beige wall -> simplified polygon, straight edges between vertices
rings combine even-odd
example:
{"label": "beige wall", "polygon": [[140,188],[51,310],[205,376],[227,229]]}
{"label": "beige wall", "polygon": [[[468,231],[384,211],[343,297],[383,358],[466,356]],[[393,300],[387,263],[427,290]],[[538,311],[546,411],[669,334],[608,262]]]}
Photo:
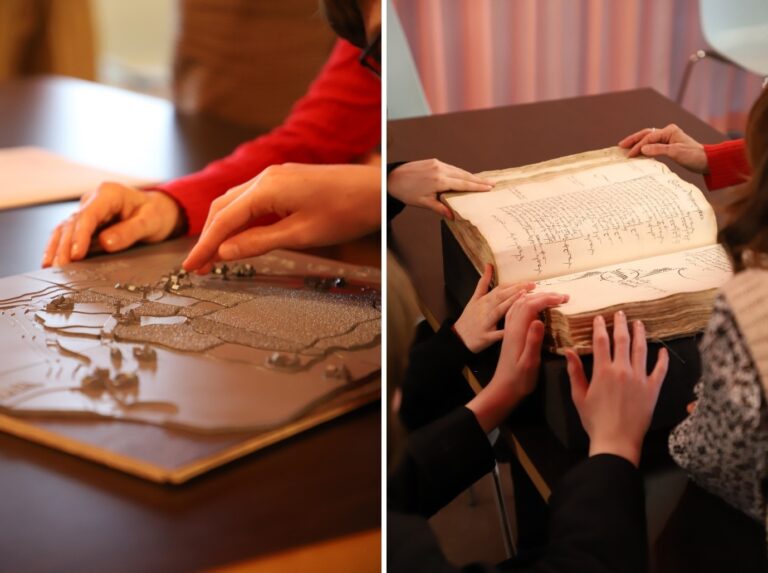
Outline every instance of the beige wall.
{"label": "beige wall", "polygon": [[114,85],[164,96],[169,96],[174,42],[177,31],[177,0],[91,0],[97,45],[97,74],[100,81]]}

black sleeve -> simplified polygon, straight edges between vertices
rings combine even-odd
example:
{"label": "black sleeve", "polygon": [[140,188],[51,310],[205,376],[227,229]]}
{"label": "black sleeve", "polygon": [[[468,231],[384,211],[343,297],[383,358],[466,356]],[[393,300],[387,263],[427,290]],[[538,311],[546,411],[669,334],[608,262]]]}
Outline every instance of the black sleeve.
{"label": "black sleeve", "polygon": [[474,393],[462,373],[463,368],[474,356],[452,330],[453,321],[446,321],[436,333],[432,333],[428,324],[422,323],[418,327],[416,342],[410,352],[408,365],[404,378],[399,415],[404,426],[411,432],[447,414],[466,403],[474,397]]}
{"label": "black sleeve", "polygon": [[568,472],[553,492],[549,501],[550,512],[549,544],[545,557],[534,567],[536,571],[647,572],[648,566],[645,497],[641,474],[628,460],[614,455],[602,454],[585,460]]}
{"label": "black sleeve", "polygon": [[472,564],[461,568],[450,563],[445,557],[427,520],[419,516],[391,511],[387,511],[387,541],[386,545],[387,559],[387,571],[393,573],[456,573],[461,572],[470,573],[480,573],[497,571],[496,567],[486,564]]}
{"label": "black sleeve", "polygon": [[424,517],[429,517],[493,468],[494,460],[493,452],[489,441],[472,412],[466,408],[462,407],[414,432],[408,437],[404,453],[396,468],[389,476],[387,502],[390,509],[404,513],[416,513]]}
{"label": "black sleeve", "polygon": [[588,458],[568,473],[550,497],[550,522],[549,543],[542,557],[534,563],[524,565],[513,560],[498,565],[474,564],[457,567],[448,563],[425,519],[392,510],[388,511],[387,538],[388,566],[390,571],[431,573],[436,572],[459,572],[526,571],[532,573],[613,573],[646,572],[648,567],[644,495],[641,478],[637,469],[625,459],[606,454]]}
{"label": "black sleeve", "polygon": [[[387,192],[386,199],[387,197],[387,204],[386,208],[387,212],[387,221],[389,222],[403,210],[405,206],[405,204],[391,195]],[[393,162],[387,164],[387,178],[390,173],[407,162]]]}

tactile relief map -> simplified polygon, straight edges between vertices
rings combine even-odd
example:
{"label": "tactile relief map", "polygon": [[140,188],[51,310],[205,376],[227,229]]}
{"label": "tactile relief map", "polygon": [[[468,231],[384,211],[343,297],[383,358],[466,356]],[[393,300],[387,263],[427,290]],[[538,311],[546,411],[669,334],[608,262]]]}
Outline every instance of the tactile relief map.
{"label": "tactile relief map", "polygon": [[380,368],[380,271],[284,251],[217,267],[206,276],[189,275],[179,269],[188,245],[143,248],[119,257],[98,258],[57,269],[48,269],[0,280],[0,339],[4,359],[0,366],[0,412],[16,416],[45,414],[110,417],[209,433],[239,430],[266,430],[293,421],[321,404],[377,379]]}

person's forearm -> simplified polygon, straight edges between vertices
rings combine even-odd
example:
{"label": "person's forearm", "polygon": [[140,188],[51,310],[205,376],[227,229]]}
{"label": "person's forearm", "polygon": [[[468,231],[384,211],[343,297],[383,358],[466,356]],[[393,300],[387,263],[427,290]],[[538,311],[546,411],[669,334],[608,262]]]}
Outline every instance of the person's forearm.
{"label": "person's forearm", "polygon": [[513,388],[498,388],[492,387],[493,381],[488,386],[467,404],[467,408],[473,412],[484,432],[488,433],[502,424],[517,404],[522,400],[523,396],[516,393]]}
{"label": "person's forearm", "polygon": [[[389,193],[388,188],[386,191],[386,210],[387,222],[391,222],[405,207],[405,203],[400,200]],[[407,162],[393,162],[387,164],[387,177],[396,169]]]}
{"label": "person's forearm", "polygon": [[388,478],[388,496],[387,503],[389,509],[406,513],[417,513],[425,517],[430,516],[492,469],[494,461],[493,451],[487,437],[475,419],[473,414],[465,408],[460,408],[413,433],[409,437],[403,458]]}
{"label": "person's forearm", "polygon": [[339,41],[326,64],[306,95],[295,105],[286,121],[268,134],[241,145],[230,155],[209,165],[201,171],[158,186],[181,204],[187,217],[189,234],[199,234],[205,221],[210,203],[231,188],[248,181],[270,166],[288,162],[314,164],[339,164],[356,162],[375,149],[380,143],[380,82],[358,64],[359,50],[344,41]]}
{"label": "person's forearm", "polygon": [[648,558],[644,491],[640,472],[624,459],[611,455],[598,455],[583,461],[574,468],[555,486],[549,501],[550,514],[549,543],[543,558],[533,568],[538,571],[582,572],[646,572]]}
{"label": "person's forearm", "polygon": [[402,400],[399,412],[399,417],[408,430],[414,430],[447,414],[466,403],[473,398],[474,393],[461,372],[473,355],[463,344],[451,329],[453,321],[447,319],[436,333],[432,333],[431,326],[422,322],[417,331],[417,340],[410,353],[402,389]]}

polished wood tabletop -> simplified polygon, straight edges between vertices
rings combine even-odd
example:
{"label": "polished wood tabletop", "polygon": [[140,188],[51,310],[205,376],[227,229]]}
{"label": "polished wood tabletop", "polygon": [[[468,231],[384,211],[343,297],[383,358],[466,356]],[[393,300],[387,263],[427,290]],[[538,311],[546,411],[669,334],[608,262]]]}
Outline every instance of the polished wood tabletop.
{"label": "polished wood tabletop", "polygon": [[[181,486],[161,486],[0,433],[0,571],[187,571],[235,564],[380,527],[380,405],[374,404],[197,478]],[[163,181],[195,171],[259,133],[214,119],[178,114],[170,102],[77,80],[52,77],[37,78],[0,83],[0,147],[34,145],[97,167]],[[49,231],[76,208],[76,202],[68,202],[0,211],[0,277],[37,269]],[[314,252],[360,264],[379,265],[379,242],[374,236],[355,243]]]}

